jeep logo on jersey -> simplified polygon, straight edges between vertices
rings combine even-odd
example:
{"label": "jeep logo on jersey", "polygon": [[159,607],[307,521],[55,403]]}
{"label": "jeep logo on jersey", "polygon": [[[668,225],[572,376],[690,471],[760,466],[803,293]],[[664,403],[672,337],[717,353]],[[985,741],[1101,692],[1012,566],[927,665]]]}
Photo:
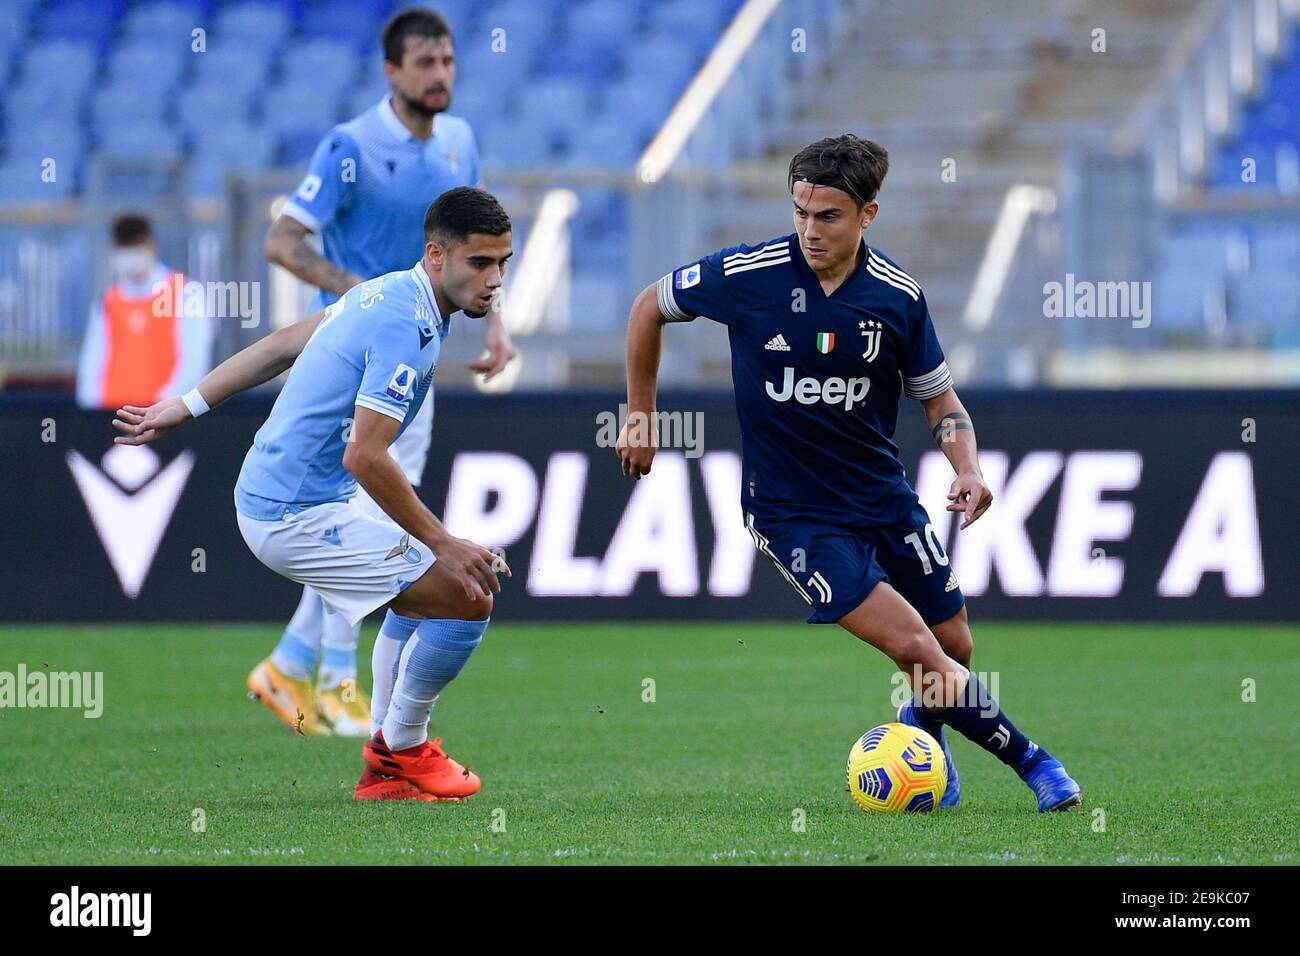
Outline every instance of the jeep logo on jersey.
{"label": "jeep logo on jersey", "polygon": [[782,384],[778,392],[771,382],[765,382],[767,395],[775,401],[784,403],[792,399],[801,404],[810,405],[820,401],[832,405],[842,403],[845,410],[851,411],[855,405],[865,400],[870,386],[870,379],[863,377],[845,379],[838,377],[830,377],[823,382],[810,376],[794,381],[794,368],[787,366],[784,370]]}

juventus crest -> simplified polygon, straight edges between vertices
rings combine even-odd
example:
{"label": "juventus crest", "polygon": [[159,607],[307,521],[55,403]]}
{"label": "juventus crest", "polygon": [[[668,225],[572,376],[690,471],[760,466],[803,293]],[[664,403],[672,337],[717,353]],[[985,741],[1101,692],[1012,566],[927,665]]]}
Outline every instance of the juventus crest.
{"label": "juventus crest", "polygon": [[866,350],[862,354],[862,358],[868,363],[873,361],[878,356],[883,336],[883,324],[876,320],[865,320],[859,322],[860,334],[866,339]]}

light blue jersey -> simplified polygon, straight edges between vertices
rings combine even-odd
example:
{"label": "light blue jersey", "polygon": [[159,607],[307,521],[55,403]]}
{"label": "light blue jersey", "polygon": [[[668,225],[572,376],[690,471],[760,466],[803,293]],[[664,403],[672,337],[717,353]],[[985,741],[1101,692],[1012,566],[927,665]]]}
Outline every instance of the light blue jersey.
{"label": "light blue jersey", "polygon": [[358,484],[342,464],[356,405],[387,415],[401,422],[398,434],[412,421],[430,390],[441,346],[450,324],[442,317],[422,262],[413,268],[384,275],[357,285],[329,309],[296,362],[244,461],[235,489],[236,509],[245,516],[260,520],[275,520],[317,504],[347,500],[355,495]]}
{"label": "light blue jersey", "polygon": [[[481,179],[477,147],[471,127],[464,119],[443,112],[435,117],[432,134],[425,142],[416,139],[397,117],[387,95],[378,105],[331,130],[317,147],[306,176],[282,212],[322,236],[325,259],[366,279],[401,269],[423,255],[423,221],[428,205],[443,193],[455,187],[478,185]],[[335,300],[335,295],[321,290],[309,311],[318,311]]]}

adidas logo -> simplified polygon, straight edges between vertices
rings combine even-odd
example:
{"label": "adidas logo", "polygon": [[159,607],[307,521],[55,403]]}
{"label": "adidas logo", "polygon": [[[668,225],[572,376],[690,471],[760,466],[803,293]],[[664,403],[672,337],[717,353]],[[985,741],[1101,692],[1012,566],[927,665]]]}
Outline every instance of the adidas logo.
{"label": "adidas logo", "polygon": [[782,334],[779,334],[770,340],[764,346],[765,350],[780,351],[791,351],[790,347],[786,342]]}
{"label": "adidas logo", "polygon": [[950,572],[950,576],[945,587],[945,593],[958,589],[959,585],[954,573]]}

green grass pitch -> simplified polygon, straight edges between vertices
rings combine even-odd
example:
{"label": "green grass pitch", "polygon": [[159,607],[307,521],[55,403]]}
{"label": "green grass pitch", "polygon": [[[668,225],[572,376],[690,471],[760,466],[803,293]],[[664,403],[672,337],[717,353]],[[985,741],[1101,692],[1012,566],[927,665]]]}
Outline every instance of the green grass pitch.
{"label": "green grass pitch", "polygon": [[[493,625],[482,647],[435,710],[434,728],[453,755],[483,775],[484,790],[465,804],[354,804],[350,792],[360,768],[359,741],[296,737],[244,695],[244,675],[279,637],[274,626],[11,627],[0,635],[0,668],[103,671],[105,710],[98,720],[68,710],[0,709],[0,863],[78,864],[715,863],[1295,864],[1300,853],[1295,811],[1300,671],[1297,627],[976,625],[975,670],[998,673],[1002,703],[1023,730],[1062,758],[1084,789],[1084,807],[1067,814],[1037,815],[1030,791],[993,758],[958,736],[953,745],[964,793],[958,810],[911,816],[866,815],[852,805],[843,776],[847,751],[861,732],[890,719],[890,663],[837,628],[797,625]],[[1255,681],[1256,702],[1242,701],[1245,679]]]}

